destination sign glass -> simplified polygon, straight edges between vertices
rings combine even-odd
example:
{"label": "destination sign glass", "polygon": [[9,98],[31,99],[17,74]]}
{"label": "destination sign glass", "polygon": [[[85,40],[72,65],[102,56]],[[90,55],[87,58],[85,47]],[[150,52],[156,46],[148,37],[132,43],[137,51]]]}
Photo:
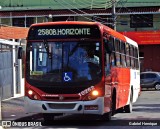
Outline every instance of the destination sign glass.
{"label": "destination sign glass", "polygon": [[98,27],[94,25],[90,26],[92,25],[48,25],[46,26],[38,26],[32,27],[29,31],[28,39],[30,40],[39,39],[56,39],[73,38],[100,38],[100,31]]}

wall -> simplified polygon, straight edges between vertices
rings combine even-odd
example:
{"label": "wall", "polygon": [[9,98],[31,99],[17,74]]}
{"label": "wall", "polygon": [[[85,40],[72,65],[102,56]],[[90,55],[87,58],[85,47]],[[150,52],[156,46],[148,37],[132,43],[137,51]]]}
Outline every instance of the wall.
{"label": "wall", "polygon": [[[116,23],[117,32],[118,31],[123,32],[134,31],[138,31],[153,30],[159,30],[160,28],[160,14],[154,14],[153,17],[153,27],[139,28],[130,28],[130,15],[121,15],[117,16]],[[10,18],[0,18],[1,24],[10,25],[8,26],[12,25],[12,19]],[[77,21],[91,21],[92,17],[90,16],[80,17],[82,16],[76,16],[75,19]],[[34,23],[37,23],[46,22],[46,18],[44,16],[38,17],[35,16],[34,21]],[[50,19],[49,17],[49,21],[52,21],[51,17]]]}
{"label": "wall", "polygon": [[[130,15],[122,15],[117,17],[117,25],[116,23],[117,27],[117,31],[123,32],[128,31],[143,31],[148,30],[146,31],[151,30],[159,30],[160,28],[160,14],[154,14],[153,17],[153,27],[139,28],[130,28]],[[122,22],[123,24],[124,22],[128,24],[122,25]]]}
{"label": "wall", "polygon": [[140,52],[143,52],[144,54],[143,70],[142,68],[143,71],[149,70],[156,71],[160,72],[160,64],[159,66],[160,62],[160,45],[141,45],[139,46]]}

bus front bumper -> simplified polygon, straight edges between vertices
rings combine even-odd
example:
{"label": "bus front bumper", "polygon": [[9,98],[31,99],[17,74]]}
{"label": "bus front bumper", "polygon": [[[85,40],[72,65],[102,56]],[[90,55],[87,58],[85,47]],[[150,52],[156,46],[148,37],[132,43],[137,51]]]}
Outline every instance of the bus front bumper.
{"label": "bus front bumper", "polygon": [[[104,114],[104,98],[102,97],[98,97],[97,99],[90,101],[80,101],[64,102],[60,102],[46,101],[42,101],[32,100],[27,97],[25,97],[25,107],[26,113],[62,113],[79,114],[97,114],[101,115]],[[109,111],[110,109],[108,108],[107,110]],[[105,111],[106,113],[106,110]]]}

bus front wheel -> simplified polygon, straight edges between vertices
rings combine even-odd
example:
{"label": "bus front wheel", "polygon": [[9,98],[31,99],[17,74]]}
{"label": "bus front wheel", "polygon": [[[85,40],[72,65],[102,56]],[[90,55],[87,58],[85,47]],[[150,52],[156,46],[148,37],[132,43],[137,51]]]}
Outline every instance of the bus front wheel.
{"label": "bus front wheel", "polygon": [[50,122],[54,120],[55,114],[51,113],[43,113],[43,116],[44,122]]}
{"label": "bus front wheel", "polygon": [[112,116],[115,114],[116,110],[116,95],[114,90],[114,94],[113,94],[111,103],[110,108],[110,112],[105,113],[101,116],[101,120],[106,121],[110,121]]}
{"label": "bus front wheel", "polygon": [[111,120],[112,112],[111,111],[107,113],[106,113],[101,116],[101,120],[106,121],[110,121]]}

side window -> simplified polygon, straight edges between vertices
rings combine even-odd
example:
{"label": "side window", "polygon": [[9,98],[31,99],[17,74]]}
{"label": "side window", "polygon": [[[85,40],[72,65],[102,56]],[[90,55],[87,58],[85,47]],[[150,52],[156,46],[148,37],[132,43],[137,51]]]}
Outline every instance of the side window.
{"label": "side window", "polygon": [[126,50],[126,61],[127,67],[130,67],[131,66],[130,61],[130,47],[128,43],[127,42],[125,46]]}
{"label": "side window", "polygon": [[134,46],[130,45],[130,56],[134,57],[132,56],[134,55],[133,52],[133,47]]}
{"label": "side window", "polygon": [[135,55],[136,51],[135,52],[136,49],[133,45],[133,51],[134,63],[134,67],[136,70],[136,53]]}
{"label": "side window", "polygon": [[134,49],[132,45],[130,45],[130,51],[131,63],[131,67],[134,68]]}
{"label": "side window", "polygon": [[[107,39],[110,44],[111,44],[112,48],[112,52],[110,53],[108,53],[106,49],[105,54],[105,62],[106,70],[105,68],[106,74],[106,76],[108,72],[109,74],[110,68],[111,66],[115,66],[115,57],[116,59],[115,54],[115,50],[114,39],[111,35],[109,38],[104,36],[104,39]],[[105,44],[105,48],[108,47],[108,45],[107,47],[105,43],[104,46]]]}
{"label": "side window", "polygon": [[121,62],[120,49],[120,42],[117,38],[115,41],[115,47],[116,61],[116,66],[121,66]]}
{"label": "side window", "polygon": [[135,54],[134,52],[135,58],[138,58],[138,51],[136,46],[135,48]]}
{"label": "side window", "polygon": [[116,52],[120,52],[120,42],[117,38],[115,41],[115,50]]}
{"label": "side window", "polygon": [[105,75],[109,75],[110,73],[110,68],[111,68],[110,64],[111,66],[110,61],[110,57],[108,53],[106,53],[105,58],[106,58],[105,61],[106,59],[105,64]]}
{"label": "side window", "polygon": [[138,54],[138,50],[135,46],[135,54],[136,62],[135,60],[136,69],[139,69],[139,65]]}
{"label": "side window", "polygon": [[144,73],[143,75],[142,73],[140,76],[140,79],[144,79],[145,77]]}
{"label": "side window", "polygon": [[116,62],[115,53],[112,53],[110,57],[111,66],[116,66]]}
{"label": "side window", "polygon": [[110,60],[111,66],[116,66],[116,53],[115,49],[116,51],[115,42],[115,38],[114,37],[110,37],[110,38],[112,45],[113,50],[111,54],[110,55]]}
{"label": "side window", "polygon": [[154,78],[158,77],[154,74],[150,74],[150,76],[149,74],[150,78]]}
{"label": "side window", "polygon": [[112,36],[111,38],[113,50],[114,52],[115,50],[115,40]]}
{"label": "side window", "polygon": [[149,73],[146,74],[146,79],[147,79],[151,78],[151,74]]}
{"label": "side window", "polygon": [[125,67],[126,67],[126,56],[125,53],[126,55],[125,50],[125,43],[123,42],[121,42],[121,54],[122,66]]}

